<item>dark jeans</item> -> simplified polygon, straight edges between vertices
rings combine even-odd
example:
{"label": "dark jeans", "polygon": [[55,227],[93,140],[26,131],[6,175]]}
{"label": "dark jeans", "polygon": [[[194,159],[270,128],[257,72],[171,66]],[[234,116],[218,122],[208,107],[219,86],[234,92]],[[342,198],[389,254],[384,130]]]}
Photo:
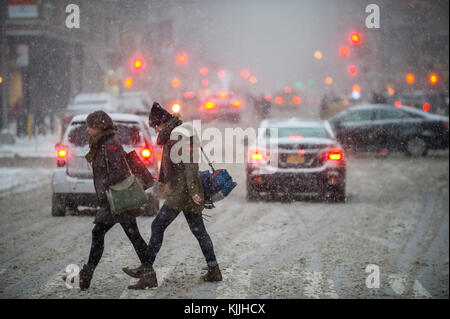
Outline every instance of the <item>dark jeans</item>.
{"label": "dark jeans", "polygon": [[[106,233],[116,224],[97,223],[92,231],[92,243],[88,263],[88,265],[94,268],[97,266],[102,256],[104,249],[104,240]],[[148,263],[148,248],[146,243],[140,234],[136,221],[135,219],[128,222],[120,223],[126,234],[133,246],[142,264]]]}
{"label": "dark jeans", "polygon": [[[150,263],[152,265],[161,247],[163,240],[165,230],[174,220],[178,216],[180,212],[165,205],[163,205],[151,225],[151,236],[148,248],[148,252]],[[191,231],[198,241],[201,249],[208,265],[212,267],[218,264],[214,252],[213,244],[203,222],[202,216],[188,212],[183,212]]]}

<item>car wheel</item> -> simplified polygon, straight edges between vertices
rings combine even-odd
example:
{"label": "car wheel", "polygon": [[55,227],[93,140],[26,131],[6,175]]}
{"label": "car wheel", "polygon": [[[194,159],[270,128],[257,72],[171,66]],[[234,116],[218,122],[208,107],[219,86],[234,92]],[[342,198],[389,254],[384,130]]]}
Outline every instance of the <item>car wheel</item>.
{"label": "car wheel", "polygon": [[63,195],[59,194],[53,194],[52,197],[52,216],[65,216],[65,203]]}
{"label": "car wheel", "polygon": [[247,195],[246,193],[247,201],[248,201],[252,202],[257,201],[260,199],[259,192],[255,191],[250,183],[247,182]]}
{"label": "car wheel", "polygon": [[406,150],[407,154],[413,157],[418,157],[427,155],[428,149],[426,142],[421,138],[419,137],[413,137],[407,141],[406,148]]}

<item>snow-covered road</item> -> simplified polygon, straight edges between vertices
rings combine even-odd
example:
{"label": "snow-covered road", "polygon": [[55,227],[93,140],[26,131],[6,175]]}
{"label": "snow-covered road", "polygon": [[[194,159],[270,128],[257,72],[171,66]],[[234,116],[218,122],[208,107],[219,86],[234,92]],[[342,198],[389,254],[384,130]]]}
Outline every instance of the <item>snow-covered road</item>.
{"label": "snow-covered road", "polygon": [[[212,218],[206,224],[215,246],[215,250],[224,275],[224,281],[220,283],[202,283],[199,279],[205,265],[198,245],[181,214],[168,229],[163,245],[155,263],[161,285],[154,289],[137,292],[125,289],[131,280],[120,270],[124,266],[138,265],[138,259],[121,228],[116,225],[107,235],[104,256],[94,276],[91,289],[87,292],[67,289],[60,276],[68,264],[82,265],[86,261],[90,246],[92,223],[92,216],[68,216],[61,218],[51,217],[51,168],[30,167],[18,169],[20,163],[14,163],[15,169],[0,169],[0,226],[0,298],[26,297],[39,298],[429,298],[448,298],[449,272],[449,174],[448,151],[431,153],[428,157],[412,159],[400,154],[393,154],[386,157],[367,155],[349,156],[347,187],[349,198],[346,204],[330,204],[312,200],[290,202],[268,202],[248,203],[245,198],[245,171],[243,165],[226,165],[239,183],[238,188],[212,211],[208,211]],[[368,288],[366,282],[371,273],[366,271],[367,265],[377,265],[379,272],[379,288]],[[144,238],[149,239],[152,217],[139,217],[138,223]]]}

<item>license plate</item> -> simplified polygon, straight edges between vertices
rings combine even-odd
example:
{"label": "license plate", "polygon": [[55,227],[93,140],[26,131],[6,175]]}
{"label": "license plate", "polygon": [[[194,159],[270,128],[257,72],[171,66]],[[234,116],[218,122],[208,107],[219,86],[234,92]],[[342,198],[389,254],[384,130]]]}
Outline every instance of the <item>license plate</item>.
{"label": "license plate", "polygon": [[288,155],[287,158],[287,162],[289,163],[293,163],[297,164],[300,163],[304,163],[305,159],[305,156],[303,155]]}

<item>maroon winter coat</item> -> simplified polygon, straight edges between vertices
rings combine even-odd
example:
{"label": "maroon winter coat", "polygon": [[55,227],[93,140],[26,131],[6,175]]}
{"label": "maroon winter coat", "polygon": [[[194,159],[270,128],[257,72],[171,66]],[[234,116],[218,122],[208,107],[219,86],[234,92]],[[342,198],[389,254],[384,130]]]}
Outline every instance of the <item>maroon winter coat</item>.
{"label": "maroon winter coat", "polygon": [[[95,217],[94,223],[117,223],[130,221],[138,216],[142,212],[138,209],[128,211],[116,216],[111,215],[109,204],[106,195],[106,191],[110,185],[113,185],[123,180],[130,175],[128,167],[125,158],[125,154],[121,144],[114,136],[114,134],[107,134],[98,142],[100,144],[92,162],[93,176],[94,184],[100,208]],[[109,173],[106,164],[106,159],[108,159]]]}

